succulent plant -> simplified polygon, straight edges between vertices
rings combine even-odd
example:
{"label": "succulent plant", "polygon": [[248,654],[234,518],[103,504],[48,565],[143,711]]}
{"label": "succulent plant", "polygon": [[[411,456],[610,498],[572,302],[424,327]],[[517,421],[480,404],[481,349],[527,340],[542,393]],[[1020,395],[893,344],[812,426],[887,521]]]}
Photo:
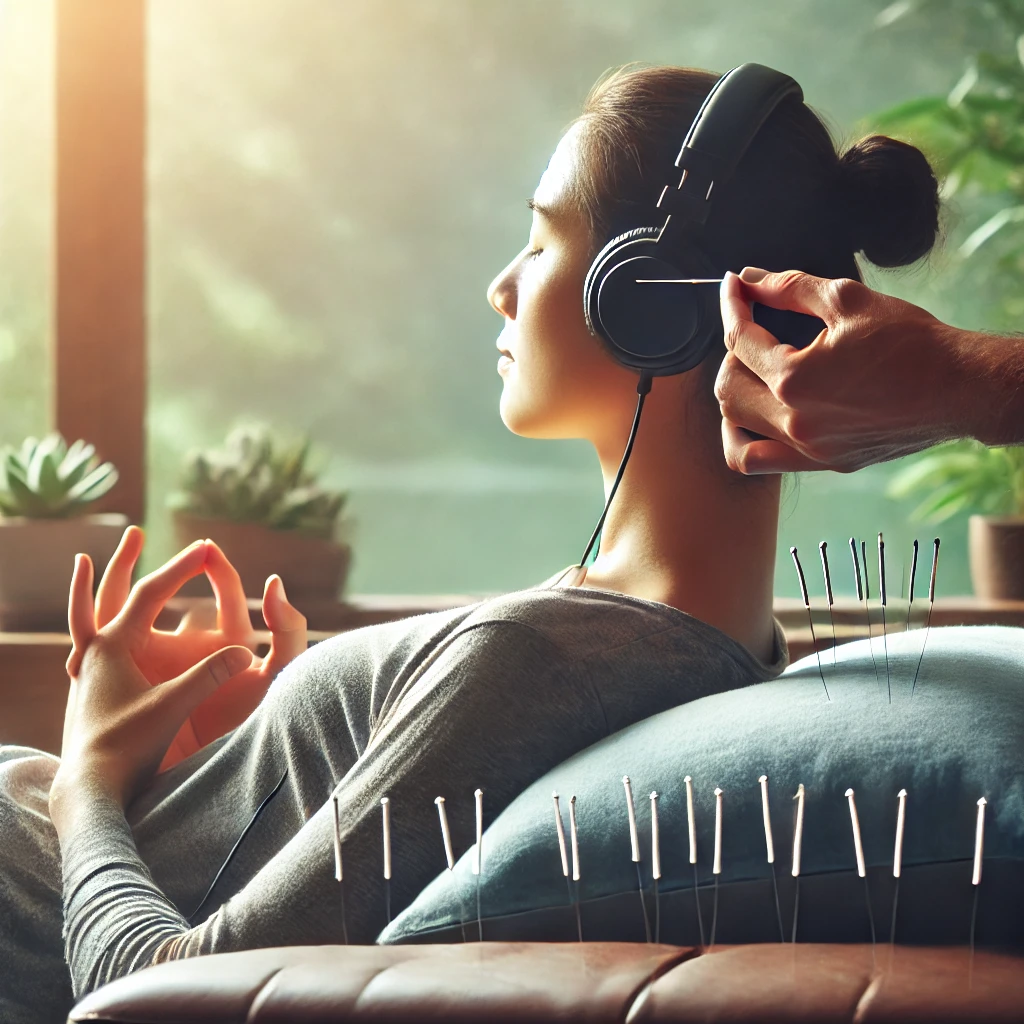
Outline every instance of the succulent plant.
{"label": "succulent plant", "polygon": [[250,427],[235,430],[228,436],[223,449],[192,453],[186,460],[181,491],[171,498],[172,507],[199,516],[260,524],[276,530],[292,530],[327,539],[333,538],[336,523],[348,495],[318,487],[314,473],[306,467],[311,445],[308,438],[290,444],[276,441],[265,427]]}
{"label": "succulent plant", "polygon": [[26,438],[19,449],[7,447],[0,454],[0,515],[39,518],[63,518],[83,514],[88,511],[88,506],[106,494],[117,482],[118,472],[110,462],[101,463],[92,444],[79,440],[68,446],[60,433],[52,433],[40,440],[33,437]]}

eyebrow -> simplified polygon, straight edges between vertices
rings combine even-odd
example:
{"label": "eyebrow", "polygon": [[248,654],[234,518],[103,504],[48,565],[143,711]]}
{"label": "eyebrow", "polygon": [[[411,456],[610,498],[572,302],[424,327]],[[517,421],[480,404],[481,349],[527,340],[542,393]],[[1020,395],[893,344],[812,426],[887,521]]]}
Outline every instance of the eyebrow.
{"label": "eyebrow", "polygon": [[557,213],[549,207],[537,202],[533,197],[526,199],[526,206],[532,211],[536,212],[549,219],[553,220],[557,219]]}

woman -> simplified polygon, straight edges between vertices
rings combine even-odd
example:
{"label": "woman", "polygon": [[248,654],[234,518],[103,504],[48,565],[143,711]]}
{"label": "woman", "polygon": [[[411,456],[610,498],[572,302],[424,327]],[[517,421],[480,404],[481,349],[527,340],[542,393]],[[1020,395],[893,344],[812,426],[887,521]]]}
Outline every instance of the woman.
{"label": "woman", "polygon": [[[713,385],[719,368],[739,373],[721,346],[699,368],[654,382],[631,461],[604,527],[598,556],[585,574],[561,572],[534,588],[462,608],[344,634],[292,659],[249,715],[273,673],[301,646],[302,627],[275,580],[263,605],[276,642],[269,662],[253,665],[245,647],[216,648],[245,637],[236,585],[221,553],[207,542],[186,551],[127,594],[140,536],[128,534],[92,606],[90,564],[80,557],[71,589],[72,685],[61,761],[21,750],[0,754],[2,962],[18,965],[0,984],[5,1020],[61,1019],[72,996],[62,958],[61,921],[76,996],[141,966],[178,957],[268,945],[337,942],[373,942],[387,918],[381,867],[380,799],[391,798],[394,860],[389,909],[402,909],[445,864],[433,799],[444,794],[457,847],[472,843],[474,789],[482,786],[490,818],[530,782],[576,751],[642,718],[706,694],[771,678],[786,664],[785,643],[772,617],[772,584],[780,479],[745,479],[726,468]],[[609,236],[646,222],[666,168],[716,76],[691,69],[630,67],[599,82],[558,146],[535,191],[530,241],[492,283],[488,298],[505,323],[500,337],[501,415],[508,428],[523,436],[587,438],[597,450],[607,491],[629,433],[638,382],[587,331],[579,296],[590,261]],[[787,100],[767,119],[705,225],[690,237],[715,267],[795,267],[828,277],[858,277],[855,251],[886,267],[911,262],[931,248],[937,230],[937,183],[919,151],[892,140],[872,136],[838,156],[824,126],[802,102]],[[199,637],[157,635],[151,628],[160,606],[183,580],[204,570],[215,580],[225,628]],[[332,792],[338,797],[347,915],[343,923],[334,871]],[[167,771],[153,773],[176,733]]]}

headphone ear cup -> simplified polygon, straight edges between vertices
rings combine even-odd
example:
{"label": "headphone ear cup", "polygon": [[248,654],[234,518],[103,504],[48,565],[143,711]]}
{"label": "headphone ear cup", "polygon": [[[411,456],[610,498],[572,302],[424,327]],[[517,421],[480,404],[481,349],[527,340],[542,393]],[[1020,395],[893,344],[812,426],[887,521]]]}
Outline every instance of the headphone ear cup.
{"label": "headphone ear cup", "polygon": [[718,276],[700,253],[686,253],[686,273],[657,246],[659,228],[636,228],[613,239],[596,255],[584,283],[584,309],[588,328],[601,339],[616,360],[627,367],[652,376],[673,375],[693,368],[703,360],[720,334],[720,318],[717,289],[704,285],[641,283],[695,276]]}
{"label": "headphone ear cup", "polygon": [[[591,334],[600,337],[600,332],[595,323],[597,308],[597,290],[593,287],[595,278],[600,270],[607,262],[608,255],[618,248],[621,243],[639,238],[655,240],[659,232],[658,228],[648,226],[635,228],[614,237],[602,248],[592,262],[584,283],[584,312],[586,325]],[[590,299],[593,294],[593,303]],[[591,310],[593,304],[593,315]]]}

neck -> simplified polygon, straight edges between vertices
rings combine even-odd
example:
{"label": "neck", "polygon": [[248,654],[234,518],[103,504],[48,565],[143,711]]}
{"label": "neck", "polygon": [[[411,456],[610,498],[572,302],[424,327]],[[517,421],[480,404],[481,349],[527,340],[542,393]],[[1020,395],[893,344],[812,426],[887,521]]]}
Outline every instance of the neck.
{"label": "neck", "polygon": [[[719,423],[712,405],[678,391],[693,388],[692,383],[670,378],[657,380],[647,399],[634,448],[603,528],[599,554],[587,574],[584,585],[623,593],[671,605],[727,633],[760,659],[770,661],[773,644],[772,604],[780,483],[778,477],[748,480],[728,469],[720,449]],[[607,497],[625,446],[629,425],[616,431],[596,442]],[[689,423],[681,412],[689,404]]]}

